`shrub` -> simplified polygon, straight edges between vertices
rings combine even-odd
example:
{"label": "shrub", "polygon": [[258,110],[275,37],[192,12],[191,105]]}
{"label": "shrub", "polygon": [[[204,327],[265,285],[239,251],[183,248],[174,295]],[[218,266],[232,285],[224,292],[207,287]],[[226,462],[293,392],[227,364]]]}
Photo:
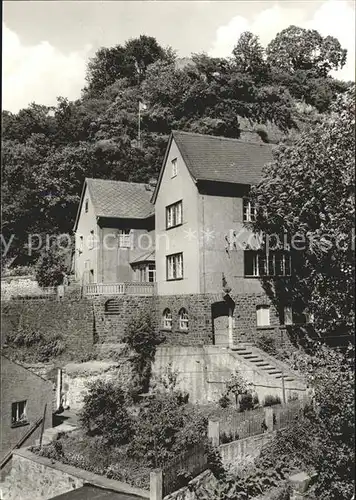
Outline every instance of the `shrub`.
{"label": "shrub", "polygon": [[256,346],[267,353],[273,356],[277,356],[277,348],[275,338],[264,335],[260,335],[256,340]]}
{"label": "shrub", "polygon": [[163,394],[159,392],[155,397],[151,398],[141,405],[137,418],[135,428],[134,438],[129,445],[128,450],[128,455],[139,460],[144,460],[150,465],[156,467],[164,464],[177,454],[202,441],[207,433],[207,420],[200,412],[191,408],[185,404],[180,393],[167,393]]}
{"label": "shrub", "polygon": [[163,337],[155,332],[151,316],[147,313],[138,315],[130,321],[127,327],[127,333],[123,339],[123,342],[127,343],[130,348],[134,353],[130,360],[137,377],[136,382],[136,391],[146,393],[149,389],[151,374],[151,369],[155,354],[157,345],[163,341]]}
{"label": "shrub", "polygon": [[264,402],[263,406],[271,406],[281,404],[281,400],[279,396],[267,395],[264,400]]}
{"label": "shrub", "polygon": [[109,445],[127,443],[132,435],[132,422],[127,411],[124,393],[121,388],[116,385],[112,382],[106,382],[102,380],[97,380],[89,386],[89,392],[84,398],[84,405],[80,415],[80,422],[87,433],[101,435]]}
{"label": "shrub", "polygon": [[64,274],[68,272],[68,266],[66,262],[68,259],[68,250],[61,249],[57,244],[53,244],[50,248],[46,249],[41,255],[36,266],[36,277],[38,284],[42,287],[56,286],[62,284],[63,280]]}
{"label": "shrub", "polygon": [[242,412],[253,409],[254,407],[253,397],[252,394],[248,393],[241,395],[239,406],[241,412]]}
{"label": "shrub", "polygon": [[57,357],[65,351],[66,346],[61,336],[57,336],[49,341],[43,341],[38,349],[38,354],[37,358],[39,362],[46,362],[53,358]]}
{"label": "shrub", "polygon": [[223,408],[227,408],[231,403],[230,399],[227,394],[224,394],[219,400],[218,402],[219,406]]}

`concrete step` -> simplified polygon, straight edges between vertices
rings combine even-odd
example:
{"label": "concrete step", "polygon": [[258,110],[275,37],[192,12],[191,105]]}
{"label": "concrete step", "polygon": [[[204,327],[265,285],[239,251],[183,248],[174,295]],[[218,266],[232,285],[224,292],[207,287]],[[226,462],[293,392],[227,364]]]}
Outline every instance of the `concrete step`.
{"label": "concrete step", "polygon": [[243,355],[244,358],[252,361],[255,360],[259,359],[259,356],[257,355],[250,354],[252,355]]}
{"label": "concrete step", "polygon": [[263,368],[263,367],[270,366],[268,362],[264,362],[265,361],[261,362],[255,362],[256,366]]}
{"label": "concrete step", "polygon": [[273,369],[275,370],[268,371],[268,374],[273,375],[278,375],[283,373],[279,370]]}

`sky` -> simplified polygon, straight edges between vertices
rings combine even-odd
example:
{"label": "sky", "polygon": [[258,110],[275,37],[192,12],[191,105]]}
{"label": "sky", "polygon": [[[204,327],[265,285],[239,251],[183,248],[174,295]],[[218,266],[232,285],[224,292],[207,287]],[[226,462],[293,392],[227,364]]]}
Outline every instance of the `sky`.
{"label": "sky", "polygon": [[343,80],[355,80],[355,0],[295,1],[279,0],[251,1],[170,1],[87,1],[81,0],[51,1],[31,1],[3,1],[2,109],[15,112],[33,102],[50,106],[56,104],[56,97],[63,96],[72,100],[79,98],[85,83],[86,64],[99,47],[111,47],[143,34],[154,36],[161,45],[170,46],[176,50],[179,57],[188,57],[193,53],[205,52],[212,56],[228,57],[241,33],[245,31],[251,31],[260,37],[261,43],[265,46],[282,30],[292,24],[306,28],[318,30],[323,36],[330,35],[338,38],[343,47],[348,50],[348,61],[343,69],[333,75]]}

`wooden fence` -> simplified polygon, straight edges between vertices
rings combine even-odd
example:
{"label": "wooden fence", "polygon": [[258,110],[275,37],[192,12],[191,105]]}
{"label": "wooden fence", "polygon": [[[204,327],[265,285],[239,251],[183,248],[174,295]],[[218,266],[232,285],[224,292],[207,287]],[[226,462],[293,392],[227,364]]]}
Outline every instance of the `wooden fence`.
{"label": "wooden fence", "polygon": [[[301,416],[306,405],[309,399],[304,398],[296,401],[291,401],[284,405],[280,404],[269,407],[264,407],[230,415],[228,419],[219,422],[220,443],[224,443],[233,441],[264,433],[266,430],[276,430],[284,428]],[[273,412],[273,429],[269,428],[267,424],[266,413],[270,408]]]}
{"label": "wooden fence", "polygon": [[194,447],[178,456],[165,467],[162,469],[163,489],[163,497],[179,489],[187,484],[189,480],[197,476],[208,469],[208,459],[205,442],[194,446]]}

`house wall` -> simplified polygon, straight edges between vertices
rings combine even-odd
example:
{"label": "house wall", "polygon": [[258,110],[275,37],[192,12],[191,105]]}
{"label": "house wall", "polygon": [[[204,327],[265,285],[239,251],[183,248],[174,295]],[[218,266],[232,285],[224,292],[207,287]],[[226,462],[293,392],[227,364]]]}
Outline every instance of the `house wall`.
{"label": "house wall", "polygon": [[[88,187],[86,187],[83,199],[83,203],[81,209],[78,221],[78,225],[75,234],[75,248],[74,265],[76,281],[84,282],[89,280],[89,274],[90,270],[93,270],[93,282],[97,282],[98,274],[98,246],[96,243],[91,249],[91,236],[90,232],[94,230],[94,241],[98,242],[100,234],[96,221],[96,217],[93,204],[89,192]],[[81,235],[83,238],[83,252],[80,251],[81,246],[80,241]],[[85,203],[88,199],[88,212],[85,212]]]}
{"label": "house wall", "polygon": [[[244,255],[243,244],[252,241],[253,234],[243,226],[243,201],[242,194],[236,186],[236,196],[226,196],[206,194],[199,194],[199,217],[200,225],[205,236],[201,241],[200,282],[201,293],[219,293],[222,289],[222,274],[224,274],[233,294],[262,294],[263,290],[258,278],[244,278]],[[235,231],[236,237],[232,236]]]}
{"label": "house wall", "polygon": [[[54,394],[52,383],[36,375],[22,366],[9,360],[2,355],[0,359],[1,369],[0,412],[1,416],[0,449],[0,459],[4,457],[28,431],[37,420],[44,415],[45,404],[47,404],[45,416],[45,428],[52,427],[52,406]],[[28,424],[17,427],[12,427],[11,416],[12,418],[12,403],[18,402],[27,400],[26,412]],[[39,436],[41,431],[41,427],[39,427],[26,442],[26,446],[32,445]]]}
{"label": "house wall", "polygon": [[[195,237],[189,238],[187,233],[198,236],[198,192],[176,145],[173,139],[167,158],[155,206],[156,250],[156,274],[158,295],[194,294],[200,292],[199,265],[199,240]],[[166,281],[166,255],[183,252],[183,260],[184,276],[182,280]],[[180,200],[183,200],[183,225],[166,230],[166,207]],[[171,178],[171,161],[177,157],[178,167],[178,173],[176,177]]]}
{"label": "house wall", "polygon": [[[134,281],[134,273],[130,264],[134,260],[142,254],[153,250],[155,245],[155,231],[148,231],[144,228],[136,229],[132,229],[132,244],[131,248],[119,248],[118,241],[119,228],[99,228],[100,234],[101,247],[99,253],[99,265],[98,282],[105,283],[129,282]],[[127,223],[130,226],[129,220]],[[143,221],[142,225],[146,224]]]}

